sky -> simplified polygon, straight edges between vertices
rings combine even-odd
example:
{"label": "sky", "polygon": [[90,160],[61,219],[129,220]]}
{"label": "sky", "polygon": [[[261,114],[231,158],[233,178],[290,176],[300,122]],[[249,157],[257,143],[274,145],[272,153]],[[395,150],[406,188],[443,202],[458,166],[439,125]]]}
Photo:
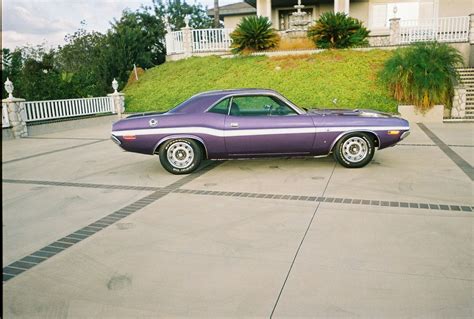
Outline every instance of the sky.
{"label": "sky", "polygon": [[[110,21],[120,18],[122,11],[127,8],[135,11],[142,5],[151,5],[152,0],[2,0],[2,47],[13,48],[28,45],[36,45],[44,43],[48,46],[54,46],[65,44],[64,39],[65,35],[74,33],[79,27],[82,20],[86,21],[86,30],[104,32],[110,27]],[[213,6],[214,0],[197,0],[197,2],[209,7]],[[240,0],[219,0],[220,5],[237,2]],[[187,0],[189,4],[195,0]]]}

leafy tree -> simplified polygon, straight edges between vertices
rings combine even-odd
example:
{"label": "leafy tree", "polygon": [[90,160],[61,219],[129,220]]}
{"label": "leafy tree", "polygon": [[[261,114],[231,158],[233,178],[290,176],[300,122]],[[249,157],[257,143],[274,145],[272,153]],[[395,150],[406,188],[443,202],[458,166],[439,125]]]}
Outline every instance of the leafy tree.
{"label": "leafy tree", "polygon": [[197,3],[190,5],[184,0],[165,0],[165,3],[161,0],[153,0],[153,8],[156,16],[161,18],[167,22],[173,31],[179,30],[185,26],[185,16],[189,14],[190,20],[190,27],[197,29],[211,28],[213,25],[213,20],[207,14],[206,9],[201,4]]}
{"label": "leafy tree", "polygon": [[107,44],[109,51],[107,63],[117,79],[122,84],[126,83],[130,71],[135,64],[143,68],[149,68],[155,65],[163,63],[165,59],[164,34],[165,36],[164,22],[159,16],[153,15],[147,10],[143,10],[135,12],[124,11],[120,20],[114,22],[107,35]]}
{"label": "leafy tree", "polygon": [[309,27],[308,32],[308,37],[312,39],[318,48],[348,48],[358,46],[368,45],[368,41],[367,39],[369,32],[363,25],[363,23],[359,20],[340,12],[324,12],[313,26]]}
{"label": "leafy tree", "polygon": [[271,22],[267,17],[259,16],[249,16],[243,18],[234,31],[230,35],[233,41],[232,44],[232,51],[234,52],[257,51],[270,49],[275,47],[279,44],[280,37],[272,26]]}
{"label": "leafy tree", "polygon": [[67,83],[71,86],[71,92],[75,97],[96,96],[104,95],[109,90],[111,79],[111,75],[106,72],[106,65],[108,56],[107,37],[99,32],[88,32],[83,28],[85,24],[83,21],[80,29],[73,34],[65,37],[67,44],[59,48],[58,53],[58,59],[61,75],[61,80]]}

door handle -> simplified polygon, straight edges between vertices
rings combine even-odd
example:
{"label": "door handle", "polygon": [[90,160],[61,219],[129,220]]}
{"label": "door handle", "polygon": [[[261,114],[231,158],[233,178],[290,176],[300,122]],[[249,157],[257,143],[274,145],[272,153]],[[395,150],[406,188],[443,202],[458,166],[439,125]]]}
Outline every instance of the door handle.
{"label": "door handle", "polygon": [[230,126],[234,128],[238,128],[239,126],[239,124],[235,122],[230,123]]}

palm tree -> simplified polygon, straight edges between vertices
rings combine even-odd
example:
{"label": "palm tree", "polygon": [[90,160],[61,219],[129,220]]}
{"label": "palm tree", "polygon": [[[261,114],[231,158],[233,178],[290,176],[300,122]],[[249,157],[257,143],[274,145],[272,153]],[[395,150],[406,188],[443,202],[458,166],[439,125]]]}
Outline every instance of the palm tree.
{"label": "palm tree", "polygon": [[219,28],[220,24],[219,15],[219,0],[214,0],[214,26],[215,28]]}

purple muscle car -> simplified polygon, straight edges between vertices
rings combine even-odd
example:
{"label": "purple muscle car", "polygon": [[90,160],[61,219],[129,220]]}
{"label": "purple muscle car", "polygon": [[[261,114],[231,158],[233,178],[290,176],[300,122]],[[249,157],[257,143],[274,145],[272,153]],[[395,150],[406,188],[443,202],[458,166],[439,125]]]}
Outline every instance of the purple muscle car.
{"label": "purple muscle car", "polygon": [[409,135],[409,123],[404,119],[372,110],[303,110],[275,91],[266,89],[237,89],[205,92],[194,96],[165,113],[145,113],[130,116],[113,124],[112,139],[126,151],[152,155],[158,154],[162,165],[168,171],[175,174],[185,174],[194,171],[203,159],[247,158],[265,156],[326,156],[333,153],[336,160],[342,165],[349,168],[363,167],[370,162],[374,154],[375,148],[382,149],[396,144]]}

